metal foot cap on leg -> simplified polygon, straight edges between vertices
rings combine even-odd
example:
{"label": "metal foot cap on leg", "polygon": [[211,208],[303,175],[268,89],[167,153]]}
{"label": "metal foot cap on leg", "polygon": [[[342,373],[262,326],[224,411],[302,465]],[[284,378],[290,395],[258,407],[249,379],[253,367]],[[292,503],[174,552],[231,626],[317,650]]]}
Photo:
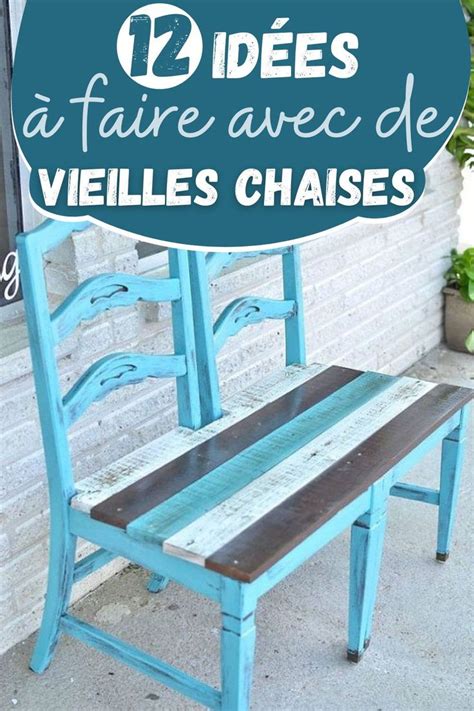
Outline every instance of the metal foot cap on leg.
{"label": "metal foot cap on leg", "polygon": [[370,640],[366,640],[363,648],[361,651],[357,651],[347,650],[347,657],[348,661],[355,663],[359,663],[361,660],[364,654],[370,643]]}
{"label": "metal foot cap on leg", "polygon": [[445,562],[448,560],[449,556],[449,552],[443,553],[437,552],[436,555],[436,560],[441,562]]}

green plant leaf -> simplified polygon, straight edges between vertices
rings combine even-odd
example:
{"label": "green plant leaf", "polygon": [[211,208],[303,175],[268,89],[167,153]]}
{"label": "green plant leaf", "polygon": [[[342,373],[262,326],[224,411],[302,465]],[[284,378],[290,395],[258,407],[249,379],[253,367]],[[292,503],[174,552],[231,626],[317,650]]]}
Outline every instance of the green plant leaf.
{"label": "green plant leaf", "polygon": [[469,302],[474,302],[474,248],[468,248],[461,254],[454,248],[450,254],[451,264],[450,268],[445,272],[444,278],[449,286],[459,290],[462,298]]}
{"label": "green plant leaf", "polygon": [[467,99],[460,124],[449,141],[446,146],[447,150],[454,156],[462,169],[466,167],[470,169],[474,169],[474,158],[473,154],[474,144],[474,60],[473,52],[474,42],[474,0],[460,0],[466,16],[466,25],[471,44],[471,73]]}
{"label": "green plant leaf", "polygon": [[474,330],[472,330],[467,338],[465,342],[465,345],[467,349],[470,353],[474,353]]}
{"label": "green plant leaf", "polygon": [[474,280],[470,279],[467,286],[468,296],[468,300],[472,302],[474,302]]}
{"label": "green plant leaf", "polygon": [[462,4],[464,8],[471,17],[474,15],[474,0],[462,0]]}

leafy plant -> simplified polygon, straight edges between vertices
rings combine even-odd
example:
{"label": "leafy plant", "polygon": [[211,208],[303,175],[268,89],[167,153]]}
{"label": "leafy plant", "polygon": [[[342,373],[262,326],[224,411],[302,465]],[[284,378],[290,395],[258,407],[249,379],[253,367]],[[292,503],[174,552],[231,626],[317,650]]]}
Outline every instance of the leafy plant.
{"label": "leafy plant", "polygon": [[459,253],[455,248],[451,252],[451,264],[450,269],[446,272],[445,276],[448,286],[459,290],[462,298],[469,302],[474,302],[474,247],[466,249],[463,253]]}
{"label": "leafy plant", "polygon": [[474,354],[474,330],[472,330],[465,343],[466,347],[469,352]]}
{"label": "leafy plant", "polygon": [[473,54],[474,42],[474,0],[460,0],[467,16],[466,23],[471,45],[471,65],[470,80],[467,99],[460,123],[448,143],[447,148],[454,156],[462,168],[467,167],[474,169],[474,58]]}

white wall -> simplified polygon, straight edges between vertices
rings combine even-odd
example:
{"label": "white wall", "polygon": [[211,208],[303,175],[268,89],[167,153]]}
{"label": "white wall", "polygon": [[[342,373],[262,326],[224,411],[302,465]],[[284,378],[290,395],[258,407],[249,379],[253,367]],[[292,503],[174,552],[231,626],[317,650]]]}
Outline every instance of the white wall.
{"label": "white wall", "polygon": [[[386,226],[365,224],[317,239],[303,248],[304,288],[307,317],[307,344],[312,359],[399,374],[442,339],[442,285],[450,248],[458,242],[460,174],[455,162],[445,153],[430,170],[430,189],[419,206],[406,218]],[[47,563],[48,505],[44,467],[29,357],[22,326],[16,325],[5,334],[7,353],[0,361],[0,394],[2,405],[0,516],[0,608],[3,631],[1,642],[3,650],[23,639],[38,627],[43,601]],[[77,479],[161,434],[175,422],[173,385],[162,382],[137,386],[126,393],[116,393],[92,408],[71,433]],[[65,389],[95,359],[109,350],[137,349],[163,351],[171,342],[167,310],[138,307],[108,314],[81,328],[60,350],[61,372]],[[55,254],[47,271],[54,301],[63,296],[77,283],[95,272],[116,270],[137,271],[137,257],[132,240],[95,229],[66,242]],[[271,322],[246,330],[243,337],[232,340],[221,353],[220,368],[226,395],[282,363],[282,323]],[[251,264],[219,278],[213,287],[217,303],[245,294],[258,293],[277,296],[280,288],[279,261],[272,257],[257,265]],[[75,600],[121,566],[120,560],[75,588]],[[81,555],[89,551],[82,546]]]}

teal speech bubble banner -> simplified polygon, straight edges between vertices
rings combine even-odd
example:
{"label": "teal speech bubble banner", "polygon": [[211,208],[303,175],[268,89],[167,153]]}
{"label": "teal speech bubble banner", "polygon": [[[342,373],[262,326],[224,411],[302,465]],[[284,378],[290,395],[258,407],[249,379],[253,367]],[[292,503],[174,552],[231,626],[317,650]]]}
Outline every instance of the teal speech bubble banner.
{"label": "teal speech bubble banner", "polygon": [[19,146],[31,170],[29,193],[41,213],[61,219],[90,219],[118,230],[169,244],[213,249],[269,246],[298,240],[362,218],[380,220],[396,217],[413,207],[423,194],[426,168],[452,134],[466,98],[470,67],[469,44],[459,0],[186,0],[140,4],[140,0],[27,0],[15,61],[12,96],[14,125]]}

